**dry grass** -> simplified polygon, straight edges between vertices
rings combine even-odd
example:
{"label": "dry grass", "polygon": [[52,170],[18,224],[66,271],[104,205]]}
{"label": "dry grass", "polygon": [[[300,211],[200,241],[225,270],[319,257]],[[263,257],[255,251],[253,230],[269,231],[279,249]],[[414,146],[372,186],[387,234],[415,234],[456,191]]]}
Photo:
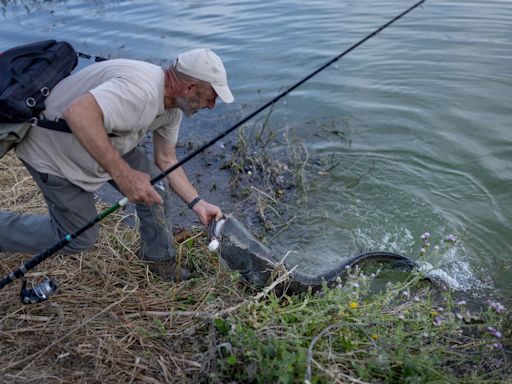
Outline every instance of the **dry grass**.
{"label": "dry grass", "polygon": [[[100,240],[92,251],[69,256],[53,256],[28,273],[28,280],[39,282],[46,276],[55,279],[60,286],[58,293],[46,302],[34,305],[22,305],[19,299],[20,282],[16,281],[3,289],[0,298],[0,383],[73,383],[192,382],[203,381],[214,359],[215,352],[211,320],[212,316],[220,311],[235,307],[244,301],[236,282],[232,280],[229,272],[219,265],[217,257],[206,252],[206,237],[202,231],[183,231],[176,236],[179,260],[192,269],[195,277],[190,281],[174,284],[162,281],[151,273],[136,257],[134,251],[138,249],[138,232],[122,224],[123,211],[112,215],[101,223]],[[0,193],[3,209],[25,212],[46,213],[46,207],[40,193],[21,163],[11,153],[0,162]],[[0,254],[0,273],[4,276],[33,255],[15,254]]]}
{"label": "dry grass", "polygon": [[[280,296],[271,293],[274,287],[288,277],[283,270],[271,285],[256,293],[238,282],[237,273],[231,273],[220,264],[217,255],[208,252],[206,235],[201,229],[183,230],[175,235],[178,260],[192,270],[194,279],[172,285],[155,277],[135,255],[139,240],[137,231],[122,224],[124,212],[116,212],[101,222],[100,239],[92,251],[69,256],[53,256],[29,272],[27,280],[37,282],[47,277],[57,280],[60,286],[59,292],[44,303],[23,306],[19,300],[20,282],[16,281],[0,291],[0,383],[227,383],[314,382],[318,383],[407,382],[451,383],[482,382],[491,383],[506,382],[510,376],[510,315],[479,306],[474,311],[446,296],[424,292],[415,300],[404,299],[404,292],[413,297],[412,285],[423,280],[421,274],[411,275],[411,279],[391,285],[376,295],[369,295],[370,277],[356,274],[352,283],[315,294]],[[0,162],[0,190],[2,208],[25,212],[46,212],[46,207],[38,190],[18,160],[12,154]],[[33,255],[0,253],[0,275],[5,275]]]}

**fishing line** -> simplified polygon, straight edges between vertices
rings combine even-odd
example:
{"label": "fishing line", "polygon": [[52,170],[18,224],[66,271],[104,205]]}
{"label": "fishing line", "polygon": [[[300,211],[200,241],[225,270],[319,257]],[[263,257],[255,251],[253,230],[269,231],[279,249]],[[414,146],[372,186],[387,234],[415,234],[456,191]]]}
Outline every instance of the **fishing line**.
{"label": "fishing line", "polygon": [[[200,147],[182,159],[172,166],[155,177],[149,182],[153,185],[175,170],[180,167],[239,127],[272,105],[340,59],[413,10],[422,4],[427,0],[421,0],[410,7],[338,55],[334,57],[302,79],[291,86],[223,132]],[[87,230],[118,209],[127,205],[128,199],[125,197],[100,213],[93,219],[75,232],[67,235],[54,245],[36,255],[6,276],[0,282],[0,289],[1,289],[16,279],[22,277],[28,271],[64,247]]]}

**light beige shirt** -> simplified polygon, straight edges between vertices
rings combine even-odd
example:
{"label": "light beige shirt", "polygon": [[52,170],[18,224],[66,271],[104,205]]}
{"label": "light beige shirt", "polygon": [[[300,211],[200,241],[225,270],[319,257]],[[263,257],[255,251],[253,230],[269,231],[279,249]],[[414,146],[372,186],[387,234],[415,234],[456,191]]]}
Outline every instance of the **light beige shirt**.
{"label": "light beige shirt", "polygon": [[[176,144],[183,112],[178,109],[165,110],[163,101],[165,76],[161,67],[145,62],[123,59],[113,59],[90,65],[64,79],[55,86],[46,100],[44,114],[47,119],[58,119],[71,101],[88,92],[94,97],[103,113],[105,128],[108,134],[116,135],[110,139],[112,144],[121,154],[125,154],[134,148],[142,139],[147,132],[154,132],[160,135],[170,144]],[[47,173],[68,179],[72,183],[88,191],[94,191],[112,177],[97,163],[81,145],[73,134],[54,131],[35,126],[29,132],[22,142],[16,148],[17,155],[40,172]]]}

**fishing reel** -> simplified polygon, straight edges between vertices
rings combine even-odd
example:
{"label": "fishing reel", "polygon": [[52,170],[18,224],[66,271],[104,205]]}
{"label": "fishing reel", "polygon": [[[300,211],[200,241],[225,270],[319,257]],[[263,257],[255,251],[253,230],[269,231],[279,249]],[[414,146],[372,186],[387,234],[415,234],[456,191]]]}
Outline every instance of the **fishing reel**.
{"label": "fishing reel", "polygon": [[52,294],[56,293],[58,287],[54,280],[48,279],[36,286],[31,288],[26,288],[27,282],[24,278],[20,294],[21,301],[25,304],[31,304],[40,303],[47,300]]}

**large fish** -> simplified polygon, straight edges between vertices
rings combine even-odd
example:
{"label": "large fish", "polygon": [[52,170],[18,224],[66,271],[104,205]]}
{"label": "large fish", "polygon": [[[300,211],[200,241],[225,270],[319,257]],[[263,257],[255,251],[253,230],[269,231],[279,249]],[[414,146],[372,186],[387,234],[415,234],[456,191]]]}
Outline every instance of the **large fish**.
{"label": "large fish", "polygon": [[[268,283],[272,273],[280,263],[271,250],[256,239],[245,226],[238,221],[234,216],[229,215],[219,221],[210,223],[209,233],[214,249],[220,244],[219,251],[220,256],[230,269],[238,271],[244,279],[252,284],[257,288],[262,288]],[[314,291],[322,288],[323,284],[334,285],[346,277],[347,271],[357,266],[364,267],[369,264],[381,264],[388,268],[397,269],[401,271],[411,271],[416,267],[416,263],[407,257],[395,253],[374,251],[359,254],[348,258],[331,270],[317,275],[311,275],[300,272],[300,266],[290,265],[282,263],[285,269],[290,272],[290,279],[280,288],[285,288],[288,293],[294,293],[306,291],[310,288]]]}

